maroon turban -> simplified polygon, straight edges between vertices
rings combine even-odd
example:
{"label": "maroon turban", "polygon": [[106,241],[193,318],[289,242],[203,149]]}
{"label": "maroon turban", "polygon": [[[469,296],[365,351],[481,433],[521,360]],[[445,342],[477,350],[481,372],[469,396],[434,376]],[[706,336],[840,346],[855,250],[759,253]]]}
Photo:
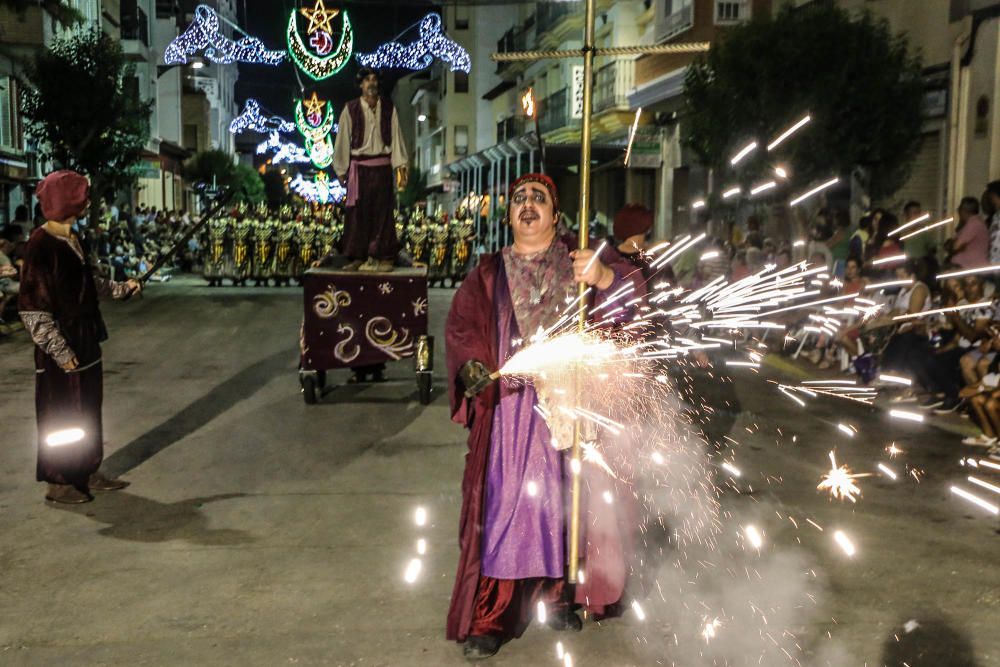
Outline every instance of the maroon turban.
{"label": "maroon turban", "polygon": [[613,234],[616,240],[620,242],[637,235],[645,235],[653,226],[653,212],[641,204],[627,204],[614,216],[613,227]]}
{"label": "maroon turban", "polygon": [[529,182],[534,182],[542,184],[548,191],[553,201],[554,211],[558,221],[559,205],[559,200],[557,190],[554,181],[546,175],[539,173],[529,173],[518,178],[511,184],[508,194],[508,210],[509,208],[509,202],[515,191],[523,184]]}
{"label": "maroon turban", "polygon": [[45,219],[60,222],[72,217],[79,216],[84,210],[89,198],[89,183],[86,177],[72,170],[59,170],[48,175],[36,186],[36,195],[39,201]]}

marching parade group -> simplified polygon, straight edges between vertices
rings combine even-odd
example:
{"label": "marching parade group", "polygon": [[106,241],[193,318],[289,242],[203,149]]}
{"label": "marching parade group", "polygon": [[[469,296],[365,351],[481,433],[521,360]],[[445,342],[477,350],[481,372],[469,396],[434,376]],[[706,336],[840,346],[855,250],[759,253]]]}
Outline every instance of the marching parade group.
{"label": "marching parade group", "polygon": [[[212,220],[205,229],[200,243],[191,244],[200,251],[192,260],[211,286],[220,286],[225,279],[235,285],[245,285],[252,281],[256,285],[286,285],[299,280],[307,268],[328,262],[337,255],[344,232],[344,210],[334,204],[298,210],[286,205],[276,215],[263,205],[254,209],[244,208],[233,210],[230,215]],[[471,219],[449,219],[447,215],[429,216],[417,210],[408,215],[396,210],[395,217],[396,232],[402,249],[396,265],[427,266],[430,284],[456,284],[467,274],[473,252],[474,227]]]}

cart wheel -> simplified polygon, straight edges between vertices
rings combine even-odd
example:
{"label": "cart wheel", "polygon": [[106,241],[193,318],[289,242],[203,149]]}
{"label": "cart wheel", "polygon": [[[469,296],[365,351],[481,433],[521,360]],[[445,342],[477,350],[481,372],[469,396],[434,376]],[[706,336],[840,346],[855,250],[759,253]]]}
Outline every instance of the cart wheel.
{"label": "cart wheel", "polygon": [[301,382],[304,399],[306,404],[312,405],[317,403],[317,395],[318,391],[316,378],[311,375],[305,375],[301,377]]}
{"label": "cart wheel", "polygon": [[417,381],[419,392],[420,403],[423,405],[429,405],[432,399],[432,374],[428,372],[422,372],[417,374]]}

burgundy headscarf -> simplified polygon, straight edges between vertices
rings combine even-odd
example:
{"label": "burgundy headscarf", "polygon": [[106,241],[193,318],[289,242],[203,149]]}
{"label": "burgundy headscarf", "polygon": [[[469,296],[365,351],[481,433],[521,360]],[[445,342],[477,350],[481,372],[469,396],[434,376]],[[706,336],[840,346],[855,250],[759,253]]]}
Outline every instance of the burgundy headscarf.
{"label": "burgundy headscarf", "polygon": [[542,184],[548,191],[553,201],[554,211],[554,219],[559,221],[559,201],[557,189],[553,180],[546,175],[539,173],[529,173],[517,178],[511,185],[508,192],[508,211],[510,210],[509,205],[510,200],[517,188],[523,184],[529,182],[534,182]]}
{"label": "burgundy headscarf", "polygon": [[43,215],[49,220],[60,222],[72,217],[79,216],[84,210],[89,197],[89,183],[86,177],[72,170],[58,170],[45,177],[36,188],[36,195],[39,200]]}
{"label": "burgundy headscarf", "polygon": [[646,234],[653,226],[653,212],[641,204],[627,204],[614,216],[613,227],[613,233],[616,240],[620,242],[633,236]]}

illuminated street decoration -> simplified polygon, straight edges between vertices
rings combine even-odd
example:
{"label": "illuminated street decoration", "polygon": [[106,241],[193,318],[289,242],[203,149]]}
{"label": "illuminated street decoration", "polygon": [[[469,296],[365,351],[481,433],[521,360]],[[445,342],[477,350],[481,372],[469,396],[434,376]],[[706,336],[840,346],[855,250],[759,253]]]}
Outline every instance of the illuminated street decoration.
{"label": "illuminated street decoration", "polygon": [[320,204],[335,203],[342,201],[346,194],[346,190],[336,177],[331,181],[325,172],[319,172],[313,180],[305,180],[300,173],[289,184],[290,189],[307,201]]}
{"label": "illuminated street decoration", "polygon": [[305,139],[305,148],[316,167],[320,169],[328,167],[333,162],[333,143],[330,136],[334,128],[334,115],[331,103],[319,100],[315,92],[310,99],[297,101],[295,109],[295,125]]}
{"label": "illuminated street decoration", "polygon": [[[313,79],[319,81],[326,79],[340,71],[348,61],[353,51],[353,32],[347,12],[326,9],[322,0],[318,0],[312,9],[302,9],[301,13],[309,19],[307,31],[310,45],[315,52],[311,52],[303,41],[298,29],[296,11],[291,11],[287,31],[288,51],[292,59],[300,69]],[[330,21],[339,13],[342,18],[342,26],[339,42],[334,46]]]}
{"label": "illuminated street decoration", "polygon": [[268,140],[260,143],[257,147],[257,155],[263,155],[274,150],[274,154],[271,160],[273,164],[288,163],[308,163],[312,161],[305,149],[291,142],[283,142],[278,131],[275,130],[270,133]]}
{"label": "illuminated street decoration", "polygon": [[219,17],[211,7],[204,5],[197,5],[194,20],[188,28],[168,45],[164,52],[164,63],[169,65],[187,64],[189,56],[197,55],[203,50],[203,56],[215,63],[226,64],[238,62],[276,66],[284,61],[286,56],[285,52],[267,49],[259,39],[247,35],[236,42],[219,32]]}
{"label": "illuminated street decoration", "polygon": [[443,34],[440,15],[432,13],[424,17],[419,24],[420,39],[405,45],[395,41],[382,44],[374,53],[364,54],[357,54],[357,60],[364,66],[377,69],[386,68],[399,68],[417,70],[430,66],[436,58],[450,65],[451,70],[469,73],[471,69],[471,58],[466,50]]}
{"label": "illuminated street decoration", "polygon": [[251,131],[266,134],[274,131],[282,133],[290,133],[295,131],[295,124],[276,116],[265,117],[261,113],[259,103],[251,98],[246,101],[243,112],[230,123],[230,132],[234,134],[240,134],[247,131]]}

